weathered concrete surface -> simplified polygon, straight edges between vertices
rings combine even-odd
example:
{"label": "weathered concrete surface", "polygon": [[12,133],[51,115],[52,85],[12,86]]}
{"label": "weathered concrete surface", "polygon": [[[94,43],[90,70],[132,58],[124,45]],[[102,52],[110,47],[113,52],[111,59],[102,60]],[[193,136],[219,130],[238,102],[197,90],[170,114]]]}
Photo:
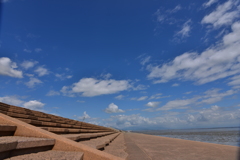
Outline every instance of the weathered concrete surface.
{"label": "weathered concrete surface", "polygon": [[5,159],[6,160],[68,160],[82,160],[83,158],[83,153],[79,152],[68,152],[60,151],[56,151],[50,150],[52,151],[47,151],[43,152],[35,153],[24,155],[17,156]]}
{"label": "weathered concrete surface", "polygon": [[12,125],[10,125],[0,124],[0,130],[1,132],[6,131],[15,131],[17,127]]}
{"label": "weathered concrete surface", "polygon": [[126,151],[129,155],[127,158],[127,160],[166,160],[239,160],[238,153],[239,147],[230,146],[217,144],[206,143],[193,141],[170,138],[156,136],[148,135],[133,133],[125,133],[124,135],[126,143]]}
{"label": "weathered concrete surface", "polygon": [[[14,136],[36,137],[39,138],[46,138],[55,139],[55,144],[53,150],[67,151],[71,151],[84,152],[84,157],[83,155],[84,160],[122,160],[122,158],[117,157],[92,148],[77,142],[71,140],[61,136],[44,130],[21,121],[16,119],[0,113],[0,120],[1,124],[3,124],[17,126],[16,132],[15,132]],[[8,146],[11,147],[13,146]]]}
{"label": "weathered concrete surface", "polygon": [[125,142],[123,133],[122,133],[110,143],[108,147],[107,145],[104,149],[104,152],[114,155],[118,157],[120,157],[124,159],[127,159],[125,158],[129,155],[125,152],[126,145],[125,147]]}
{"label": "weathered concrete surface", "polygon": [[8,145],[6,146],[8,146],[14,142],[18,143],[17,144],[15,148],[13,149],[18,149],[31,148],[35,147],[50,146],[55,144],[55,139],[41,138],[28,137],[12,136],[8,136],[4,137],[0,137],[0,146]]}

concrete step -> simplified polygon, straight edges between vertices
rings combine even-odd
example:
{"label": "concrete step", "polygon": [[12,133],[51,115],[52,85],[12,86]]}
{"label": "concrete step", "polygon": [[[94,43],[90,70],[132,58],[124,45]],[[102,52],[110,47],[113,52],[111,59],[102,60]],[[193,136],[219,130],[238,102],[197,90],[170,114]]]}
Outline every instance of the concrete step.
{"label": "concrete step", "polygon": [[119,133],[115,133],[115,134],[108,135],[103,137],[98,138],[85,141],[78,142],[81,143],[93,148],[103,150],[101,149],[105,149],[103,148],[108,144],[115,138],[119,135]]}
{"label": "concrete step", "polygon": [[114,139],[109,145],[104,148],[104,152],[108,153],[121,158],[126,159],[128,155],[125,151],[126,148],[124,140],[124,136],[122,132],[121,134]]}
{"label": "concrete step", "polygon": [[[15,118],[19,118],[35,120],[40,121],[57,123],[61,124],[72,125],[81,126],[81,128],[86,128],[100,130],[112,131],[111,129],[104,127],[86,123],[61,117],[37,111],[30,110],[25,108],[14,106],[13,106],[0,102],[0,112],[4,114]],[[75,126],[74,128],[76,128]]]}
{"label": "concrete step", "polygon": [[62,136],[69,139],[76,141],[81,141],[81,139],[88,139],[95,138],[108,135],[111,134],[115,133],[113,132],[105,132],[101,133],[89,133],[73,134],[64,134],[60,135]]}
{"label": "concrete step", "polygon": [[31,124],[35,126],[41,127],[39,126],[46,127],[57,127],[62,128],[60,127],[65,128],[80,129],[93,129],[89,127],[76,126],[78,125],[76,125],[64,124],[52,122],[48,122],[36,120],[27,119],[23,118],[16,118],[26,123]]}
{"label": "concrete step", "polygon": [[58,134],[67,134],[82,133],[94,133],[103,132],[107,132],[104,130],[98,130],[82,129],[77,129],[65,128],[49,127],[39,127],[50,132],[52,132]]}
{"label": "concrete step", "polygon": [[5,137],[0,137],[0,159],[8,158],[14,156],[15,156],[32,153],[36,153],[37,152],[51,150],[53,147],[55,143],[55,141],[54,139],[42,138],[24,137],[16,136],[3,136]]}
{"label": "concrete step", "polygon": [[25,155],[15,156],[10,158],[4,159],[7,160],[82,160],[83,158],[83,153],[81,152],[72,152],[60,151],[50,150],[52,151],[48,151],[35,153]]}
{"label": "concrete step", "polygon": [[[29,123],[35,125],[40,125],[38,126],[44,125],[48,125],[46,126],[52,125],[56,125],[67,126],[73,128],[79,128],[79,127],[88,129],[97,130],[101,130],[112,131],[109,129],[107,129],[103,127],[87,124],[86,126],[86,123],[77,121],[76,122],[72,121],[63,119],[65,118],[59,119],[61,118],[57,119],[55,118],[51,119],[51,116],[46,114],[46,116],[42,116],[41,114],[35,114],[31,113],[34,111],[29,110],[28,112],[24,111],[27,109],[11,109],[0,106],[0,113],[2,113],[11,117],[17,118],[27,123]],[[74,123],[76,124],[72,126],[72,123]],[[45,123],[45,124],[42,123],[46,122]],[[33,121],[30,121],[31,120]]]}
{"label": "concrete step", "polygon": [[0,124],[0,137],[3,136],[13,136],[15,131],[17,127],[12,125],[2,124]]}
{"label": "concrete step", "polygon": [[13,136],[3,136],[5,137],[0,137],[0,152],[3,152],[18,149],[34,148],[36,147],[53,146],[55,144],[55,140],[54,139],[42,138],[27,137]]}

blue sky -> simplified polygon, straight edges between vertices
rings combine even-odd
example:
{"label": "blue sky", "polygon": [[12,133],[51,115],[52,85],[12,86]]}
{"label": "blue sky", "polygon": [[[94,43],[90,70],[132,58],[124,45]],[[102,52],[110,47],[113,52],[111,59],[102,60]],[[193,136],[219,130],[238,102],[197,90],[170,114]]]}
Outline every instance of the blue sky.
{"label": "blue sky", "polygon": [[14,105],[58,115],[73,119],[83,120],[90,123],[124,129],[155,129],[178,128],[217,127],[238,126],[240,121],[240,102],[239,98],[240,76],[240,0],[191,0],[177,1],[143,0],[99,1],[95,0],[87,1],[72,0],[68,1],[50,0],[1,0],[0,67],[0,101]]}

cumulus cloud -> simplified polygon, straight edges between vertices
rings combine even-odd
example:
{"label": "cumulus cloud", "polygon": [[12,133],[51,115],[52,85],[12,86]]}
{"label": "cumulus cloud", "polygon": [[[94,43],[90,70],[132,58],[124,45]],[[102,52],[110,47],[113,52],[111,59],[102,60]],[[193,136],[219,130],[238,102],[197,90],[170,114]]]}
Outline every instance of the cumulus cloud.
{"label": "cumulus cloud", "polygon": [[11,61],[12,60],[6,57],[2,57],[1,59],[0,57],[0,75],[13,77],[18,78],[22,78],[23,76],[23,75],[22,71],[16,70],[17,66],[17,64],[16,63]]}
{"label": "cumulus cloud", "polygon": [[113,103],[109,104],[109,105],[104,111],[107,113],[120,113],[125,112],[123,110],[118,108],[118,106]]}
{"label": "cumulus cloud", "polygon": [[[240,31],[240,22],[235,22],[232,26],[232,32],[224,36],[222,40],[217,45],[208,48],[201,53],[193,52],[188,52],[181,55],[177,56],[174,60],[159,66],[148,65],[147,69],[151,72],[148,76],[149,79],[155,79],[154,83],[164,83],[176,78],[182,80],[190,80],[195,81],[197,85],[203,84],[233,75],[240,73],[240,36],[238,36]],[[161,78],[157,81],[156,78]]]}
{"label": "cumulus cloud", "polygon": [[48,69],[44,68],[45,67],[42,66],[38,67],[35,71],[38,75],[39,76],[41,77],[42,76],[50,74],[49,73]]}
{"label": "cumulus cloud", "polygon": [[236,109],[230,110],[225,110],[220,107],[216,105],[214,105],[207,109],[206,108],[204,109],[192,111],[192,113],[188,115],[186,121],[191,124],[201,124],[208,125],[206,124],[214,125],[212,124],[218,125],[222,125],[222,126],[226,125],[226,122],[229,125],[234,125],[234,121],[236,123],[240,117],[239,115],[240,111],[239,108],[237,111]]}
{"label": "cumulus cloud", "polygon": [[42,81],[36,78],[32,77],[31,76],[29,81],[25,83],[29,88],[31,88],[35,87],[35,85],[42,83],[44,83]]}
{"label": "cumulus cloud", "polygon": [[82,117],[83,119],[87,119],[91,118],[86,112],[85,110]]}
{"label": "cumulus cloud", "polygon": [[209,7],[213,4],[219,1],[217,0],[209,0],[203,4],[204,9],[205,8]]}
{"label": "cumulus cloud", "polygon": [[192,21],[190,19],[184,23],[180,31],[179,31],[175,34],[175,38],[177,36],[180,36],[182,38],[189,37],[189,34],[191,30],[191,25]]}
{"label": "cumulus cloud", "polygon": [[137,126],[152,125],[156,124],[157,123],[153,120],[149,120],[151,119],[138,115],[140,114],[135,114],[131,115],[121,115],[111,116],[110,121],[111,121],[109,125],[108,123],[108,126],[114,126],[118,128],[124,128]]}
{"label": "cumulus cloud", "polygon": [[148,102],[146,105],[146,106],[151,107],[156,107],[162,102]]}
{"label": "cumulus cloud", "polygon": [[239,1],[237,0],[229,0],[223,4],[219,5],[216,10],[211,13],[203,18],[201,22],[203,24],[212,24],[214,28],[217,28],[226,25],[231,25],[234,21],[235,19],[239,17],[240,11],[237,7],[237,6],[239,3]]}
{"label": "cumulus cloud", "polygon": [[24,69],[28,69],[33,67],[39,62],[35,61],[24,61],[21,65]]}
{"label": "cumulus cloud", "polygon": [[52,90],[51,90],[45,95],[49,96],[53,96],[60,95],[60,93],[56,91]]}
{"label": "cumulus cloud", "polygon": [[4,97],[0,97],[0,102],[6,103],[12,105],[18,106],[22,104],[24,101],[23,101],[19,99],[15,96],[6,96]]}
{"label": "cumulus cloud", "polygon": [[112,79],[106,80],[100,80],[92,78],[82,78],[79,82],[75,83],[70,87],[64,86],[61,91],[62,92],[66,94],[68,93],[69,94],[79,93],[82,95],[80,96],[89,97],[98,96],[102,95],[118,93],[118,92],[126,90],[130,88],[131,88],[131,86],[127,80],[116,80]]}
{"label": "cumulus cloud", "polygon": [[32,101],[26,102],[22,105],[26,108],[34,110],[42,110],[45,104],[39,101],[35,100],[30,100]]}

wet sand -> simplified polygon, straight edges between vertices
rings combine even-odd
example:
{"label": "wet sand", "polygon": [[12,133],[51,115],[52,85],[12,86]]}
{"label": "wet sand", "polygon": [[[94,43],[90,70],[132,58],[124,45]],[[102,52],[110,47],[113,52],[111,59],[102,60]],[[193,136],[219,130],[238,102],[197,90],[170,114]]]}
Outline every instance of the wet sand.
{"label": "wet sand", "polygon": [[239,128],[220,128],[218,129],[201,129],[181,130],[165,130],[145,131],[139,131],[139,133],[161,136],[165,137],[182,139],[189,140],[204,142],[211,143],[227,145],[235,146],[239,146]]}

